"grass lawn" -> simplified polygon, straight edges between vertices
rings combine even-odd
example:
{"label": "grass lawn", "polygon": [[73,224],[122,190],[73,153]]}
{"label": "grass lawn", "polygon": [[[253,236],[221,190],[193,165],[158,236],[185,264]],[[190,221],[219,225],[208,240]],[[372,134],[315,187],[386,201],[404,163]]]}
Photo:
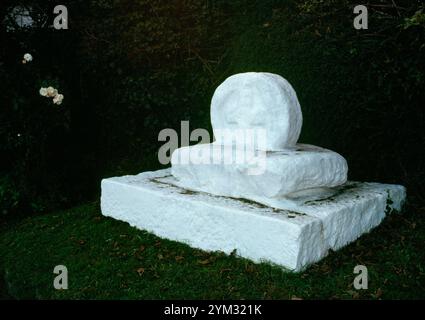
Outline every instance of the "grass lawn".
{"label": "grass lawn", "polygon": [[[69,210],[25,219],[14,223],[2,225],[0,231],[0,298],[71,299],[236,299],[346,298],[384,299],[425,298],[425,208],[408,207],[403,214],[393,214],[380,226],[350,245],[337,252],[332,252],[328,257],[299,274],[288,273],[277,267],[264,264],[255,264],[247,260],[218,253],[207,253],[176,242],[164,240],[146,232],[135,229],[126,224],[100,215],[99,203],[92,203]],[[360,291],[353,289],[352,283],[354,278],[353,269],[358,264],[367,265],[369,275],[369,289]],[[53,289],[54,267],[60,264],[67,266],[69,274],[69,290],[57,290]]]}

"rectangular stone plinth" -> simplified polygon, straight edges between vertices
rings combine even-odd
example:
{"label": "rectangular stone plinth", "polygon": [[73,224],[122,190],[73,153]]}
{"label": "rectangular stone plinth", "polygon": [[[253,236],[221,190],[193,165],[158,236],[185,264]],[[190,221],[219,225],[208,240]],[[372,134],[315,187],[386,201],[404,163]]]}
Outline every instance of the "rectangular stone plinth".
{"label": "rectangular stone plinth", "polygon": [[138,175],[109,178],[102,181],[101,208],[103,215],[127,222],[132,226],[151,232],[157,236],[185,243],[193,247],[209,251],[222,251],[228,254],[235,250],[238,255],[259,262],[270,262],[294,271],[299,271],[327,255],[329,249],[337,249],[354,240],[380,223],[387,213],[393,209],[399,210],[405,198],[405,190],[403,186],[368,183],[347,183],[331,198],[299,204],[295,209],[273,208],[253,201],[212,195],[206,193],[190,191],[175,185],[169,169],[147,172]]}

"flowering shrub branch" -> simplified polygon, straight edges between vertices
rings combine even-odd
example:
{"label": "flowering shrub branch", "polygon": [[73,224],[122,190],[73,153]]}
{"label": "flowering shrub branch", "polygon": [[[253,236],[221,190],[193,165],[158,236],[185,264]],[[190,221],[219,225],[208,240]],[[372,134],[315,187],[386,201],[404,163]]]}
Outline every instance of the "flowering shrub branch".
{"label": "flowering shrub branch", "polygon": [[22,63],[25,64],[32,61],[33,59],[32,55],[28,53],[26,53],[23,58]]}
{"label": "flowering shrub branch", "polygon": [[53,98],[53,103],[57,105],[61,105],[64,98],[64,96],[63,94],[59,94],[58,90],[50,86],[46,88],[44,87],[40,88],[39,92],[41,96],[51,98]]}

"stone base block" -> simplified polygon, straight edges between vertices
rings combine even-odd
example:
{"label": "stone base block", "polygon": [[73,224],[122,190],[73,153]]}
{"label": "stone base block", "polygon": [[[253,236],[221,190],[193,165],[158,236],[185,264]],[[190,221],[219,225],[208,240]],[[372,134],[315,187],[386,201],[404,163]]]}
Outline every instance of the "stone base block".
{"label": "stone base block", "polygon": [[337,192],[328,198],[300,203],[285,210],[286,202],[271,206],[249,200],[212,195],[207,193],[191,191],[178,186],[169,169],[152,172],[146,172],[133,176],[114,177],[102,180],[101,208],[103,215],[127,222],[132,226],[151,232],[157,236],[185,243],[193,247],[209,251],[221,251],[229,254],[235,250],[237,255],[259,262],[267,262],[279,265],[294,271],[300,271],[310,264],[318,261],[326,255],[330,249],[337,249],[354,240],[380,223],[387,213],[394,209],[400,210],[406,195],[404,187],[396,185],[350,182],[338,188]]}
{"label": "stone base block", "polygon": [[[267,152],[249,156],[245,149],[239,149],[233,146],[223,146],[212,142],[212,144],[198,144],[193,146],[176,149],[172,156],[172,173],[181,183],[190,189],[225,196],[251,199],[256,196],[272,198],[281,197],[304,190],[308,188],[333,187],[346,183],[348,169],[347,162],[341,155],[328,149],[306,144],[297,144],[293,150]],[[239,164],[237,159],[242,160]],[[205,159],[203,163],[201,159]]]}

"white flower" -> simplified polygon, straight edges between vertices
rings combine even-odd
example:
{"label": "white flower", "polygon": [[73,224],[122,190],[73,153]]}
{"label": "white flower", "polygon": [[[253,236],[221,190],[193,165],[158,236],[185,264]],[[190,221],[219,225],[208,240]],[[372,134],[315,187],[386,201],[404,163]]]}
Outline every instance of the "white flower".
{"label": "white flower", "polygon": [[32,55],[28,53],[27,52],[24,56],[24,61],[29,62],[31,62],[33,59]]}
{"label": "white flower", "polygon": [[58,90],[51,86],[50,86],[46,88],[43,88],[45,87],[40,88],[39,92],[41,96],[52,98],[53,98],[53,103],[57,105],[61,105],[64,98],[64,96],[63,95],[58,93]]}
{"label": "white flower", "polygon": [[55,104],[60,105],[62,102],[64,98],[65,97],[61,94],[58,94],[54,97],[53,102]]}
{"label": "white flower", "polygon": [[41,96],[42,96],[46,97],[48,93],[47,90],[48,89],[43,87],[41,88],[40,88],[39,92]]}
{"label": "white flower", "polygon": [[58,90],[50,86],[50,87],[47,88],[47,97],[54,97],[58,94]]}

